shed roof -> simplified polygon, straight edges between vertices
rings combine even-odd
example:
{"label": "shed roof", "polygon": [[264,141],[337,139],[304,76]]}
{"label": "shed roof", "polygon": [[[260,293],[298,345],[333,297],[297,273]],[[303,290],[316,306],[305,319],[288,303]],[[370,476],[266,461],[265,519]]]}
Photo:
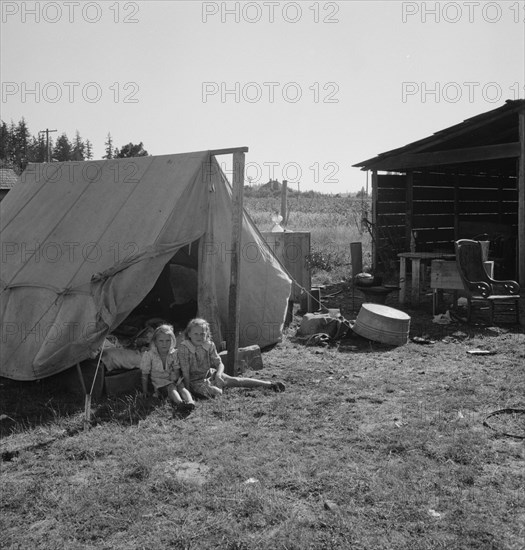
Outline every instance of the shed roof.
{"label": "shed roof", "polygon": [[519,128],[518,113],[525,110],[525,100],[508,100],[499,108],[469,118],[460,123],[441,130],[430,136],[401,147],[383,153],[354,165],[365,170],[403,171],[416,168],[475,163],[471,168],[478,170],[510,174],[516,171],[515,158],[519,156]]}
{"label": "shed roof", "polygon": [[0,168],[0,189],[5,190],[10,190],[19,180],[19,178],[12,168]]}

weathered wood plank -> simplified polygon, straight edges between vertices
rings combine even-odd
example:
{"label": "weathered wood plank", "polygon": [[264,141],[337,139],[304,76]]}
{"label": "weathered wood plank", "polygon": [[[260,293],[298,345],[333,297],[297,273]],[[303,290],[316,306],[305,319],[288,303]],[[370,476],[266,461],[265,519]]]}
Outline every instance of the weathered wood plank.
{"label": "weathered wood plank", "polygon": [[378,174],[378,188],[405,188],[406,184],[406,177],[404,174],[400,175],[388,174]]}
{"label": "weathered wood plank", "polygon": [[405,188],[381,188],[381,186],[378,190],[378,202],[401,202],[405,201]]}
{"label": "weathered wood plank", "polygon": [[520,285],[525,288],[525,112],[523,109],[519,114],[519,128],[520,150],[520,155],[518,163],[518,181],[519,197],[518,226],[518,276]]}
{"label": "weathered wood plank", "polygon": [[491,201],[489,200],[508,202],[517,202],[518,198],[517,190],[505,188],[501,189],[485,189],[463,188],[459,188],[459,200],[462,201]]}
{"label": "weathered wood plank", "polygon": [[242,151],[234,151],[233,156],[232,201],[232,223],[231,262],[229,296],[228,327],[226,338],[228,355],[225,367],[226,373],[230,375],[235,375],[235,365],[237,361],[239,344],[240,292],[241,238],[242,230],[245,153]]}
{"label": "weathered wood plank", "polygon": [[413,221],[413,231],[422,228],[454,228],[454,218],[453,214],[443,215],[445,214],[427,215],[415,215]]}
{"label": "weathered wood plank", "polygon": [[516,182],[516,177],[496,176],[491,176],[484,174],[461,174],[426,172],[414,171],[414,187],[435,187],[433,186],[451,187],[455,187],[456,177],[460,187],[473,187],[482,189],[487,188],[499,189],[503,180],[503,187],[510,189],[517,189]]}
{"label": "weathered wood plank", "polygon": [[518,157],[520,153],[520,142],[510,143],[482,146],[431,152],[402,154],[389,158],[380,160],[370,166],[377,170],[407,170],[413,168],[419,168],[427,166],[450,165],[448,164],[464,163]]}
{"label": "weathered wood plank", "polygon": [[401,202],[377,202],[377,214],[401,214],[406,215],[406,202],[405,201]]}

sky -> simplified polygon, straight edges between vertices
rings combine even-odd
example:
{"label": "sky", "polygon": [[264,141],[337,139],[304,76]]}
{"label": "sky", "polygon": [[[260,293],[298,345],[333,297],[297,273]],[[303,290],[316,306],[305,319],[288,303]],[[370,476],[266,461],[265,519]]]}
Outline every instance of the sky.
{"label": "sky", "polygon": [[[271,179],[288,180],[290,187],[327,193],[355,192],[367,186],[367,174],[351,165],[425,137],[468,118],[504,105],[505,100],[525,98],[525,1],[476,2],[316,1],[211,2],[170,0],[128,1],[1,1],[0,67],[2,120],[16,123],[24,116],[32,135],[49,128],[73,138],[77,130],[82,138],[92,141],[95,159],[101,159],[109,132],[115,146],[141,142],[150,154],[166,154],[246,146],[246,183],[262,184]],[[230,171],[229,156],[218,158],[228,176]]]}

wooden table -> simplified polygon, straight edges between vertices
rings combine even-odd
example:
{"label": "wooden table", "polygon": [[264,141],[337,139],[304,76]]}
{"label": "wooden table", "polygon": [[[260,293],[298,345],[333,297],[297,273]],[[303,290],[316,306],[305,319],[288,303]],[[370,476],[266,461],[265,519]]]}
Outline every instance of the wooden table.
{"label": "wooden table", "polygon": [[397,255],[400,259],[399,304],[404,304],[406,301],[406,260],[411,259],[411,275],[412,279],[411,292],[411,303],[415,305],[419,304],[420,300],[421,260],[444,259],[455,260],[455,254],[451,254],[436,252],[404,252]]}

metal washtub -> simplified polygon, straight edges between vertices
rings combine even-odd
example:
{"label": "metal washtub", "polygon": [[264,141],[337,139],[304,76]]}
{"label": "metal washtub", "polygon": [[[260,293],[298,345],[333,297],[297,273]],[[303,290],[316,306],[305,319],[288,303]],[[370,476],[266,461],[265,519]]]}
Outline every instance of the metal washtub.
{"label": "metal washtub", "polygon": [[372,303],[363,303],[356,320],[351,328],[358,335],[371,340],[390,345],[403,345],[407,343],[409,335],[410,323],[411,317],[403,312],[384,305]]}

